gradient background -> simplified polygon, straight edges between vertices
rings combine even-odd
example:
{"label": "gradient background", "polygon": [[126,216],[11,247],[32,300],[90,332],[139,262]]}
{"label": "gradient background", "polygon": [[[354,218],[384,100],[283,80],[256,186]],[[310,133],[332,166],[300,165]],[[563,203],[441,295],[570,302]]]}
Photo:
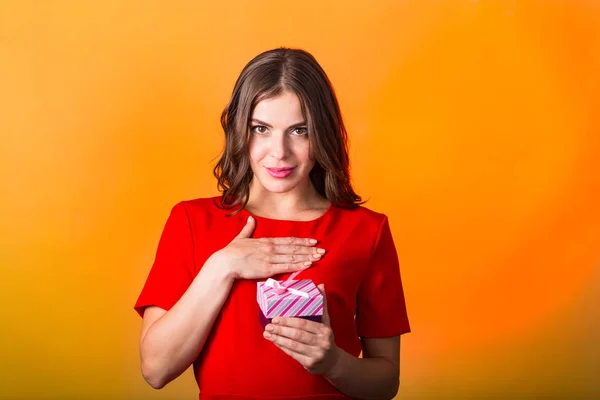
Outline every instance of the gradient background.
{"label": "gradient background", "polygon": [[349,130],[354,183],[371,208],[389,215],[399,253],[413,332],[403,338],[401,397],[407,399],[536,398],[592,398],[600,396],[600,116],[600,1],[307,1],[298,2],[238,1],[97,1],[39,1],[0,2],[0,305],[0,399],[194,399],[198,393],[190,371],[161,391],[154,391],[140,377],[137,342],[141,321],[132,308],[153,260],[157,242],[171,207],[180,200],[217,194],[211,170],[223,142],[218,117],[244,64],[259,52],[282,45],[306,48],[316,56],[334,82]]}

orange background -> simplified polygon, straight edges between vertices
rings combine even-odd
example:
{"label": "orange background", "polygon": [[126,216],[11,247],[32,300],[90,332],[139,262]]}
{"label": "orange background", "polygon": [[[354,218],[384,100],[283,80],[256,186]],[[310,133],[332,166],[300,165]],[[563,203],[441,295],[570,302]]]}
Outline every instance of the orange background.
{"label": "orange background", "polygon": [[159,237],[170,208],[180,200],[217,194],[211,169],[221,148],[222,136],[218,119],[242,66],[259,52],[282,45],[306,48],[320,61],[335,85],[350,134],[354,183],[371,208],[389,215],[400,257],[413,332],[402,339],[402,398],[542,398],[591,398],[599,394],[600,348],[596,342],[600,334],[600,117],[600,3],[593,1],[322,1],[276,2],[152,1],[3,1],[0,6],[0,266],[1,337],[0,398],[123,399],[195,398],[198,394],[190,371],[161,391],[150,389],[140,375],[137,342],[141,321],[132,308],[152,262]]}

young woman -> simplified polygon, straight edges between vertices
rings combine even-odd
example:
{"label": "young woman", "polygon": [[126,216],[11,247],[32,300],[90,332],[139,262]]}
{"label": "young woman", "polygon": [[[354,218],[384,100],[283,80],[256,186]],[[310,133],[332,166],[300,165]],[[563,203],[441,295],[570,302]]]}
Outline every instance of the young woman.
{"label": "young woman", "polygon": [[[350,183],[347,137],[335,93],[325,73],[313,56],[302,50],[281,48],[261,53],[245,66],[235,85],[230,101],[221,117],[226,140],[224,152],[214,171],[222,196],[180,202],[172,209],[159,243],[155,261],[134,309],[143,317],[140,346],[142,376],[153,388],[161,388],[193,365],[201,399],[341,399],[346,398],[393,399],[399,388],[400,335],[410,331],[395,247],[386,215],[365,208]],[[259,320],[260,311],[256,298],[257,283],[271,277],[280,281],[301,270],[299,279],[312,279],[326,299],[321,323],[299,318],[275,318],[264,330]]]}

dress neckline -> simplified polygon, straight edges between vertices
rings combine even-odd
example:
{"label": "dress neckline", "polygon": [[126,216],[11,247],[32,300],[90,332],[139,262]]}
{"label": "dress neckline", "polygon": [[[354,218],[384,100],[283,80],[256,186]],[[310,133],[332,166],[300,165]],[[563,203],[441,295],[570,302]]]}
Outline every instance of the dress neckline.
{"label": "dress neckline", "polygon": [[277,219],[266,217],[256,215],[252,213],[245,208],[244,207],[241,211],[246,217],[251,216],[258,221],[267,221],[277,223],[289,223],[306,224],[315,223],[323,219],[327,216],[332,212],[334,207],[333,202],[330,202],[329,206],[325,212],[316,218],[309,220],[297,220]]}

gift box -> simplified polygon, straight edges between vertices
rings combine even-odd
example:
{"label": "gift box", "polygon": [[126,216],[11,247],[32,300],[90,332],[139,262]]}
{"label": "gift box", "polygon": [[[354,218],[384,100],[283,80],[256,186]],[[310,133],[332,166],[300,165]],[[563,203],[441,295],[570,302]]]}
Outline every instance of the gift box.
{"label": "gift box", "polygon": [[267,324],[275,317],[297,317],[306,319],[321,323],[323,311],[323,297],[314,283],[310,279],[296,280],[292,276],[287,280],[282,282],[272,279],[262,282],[257,282],[257,300],[259,307],[259,316],[260,322],[264,329]]}

